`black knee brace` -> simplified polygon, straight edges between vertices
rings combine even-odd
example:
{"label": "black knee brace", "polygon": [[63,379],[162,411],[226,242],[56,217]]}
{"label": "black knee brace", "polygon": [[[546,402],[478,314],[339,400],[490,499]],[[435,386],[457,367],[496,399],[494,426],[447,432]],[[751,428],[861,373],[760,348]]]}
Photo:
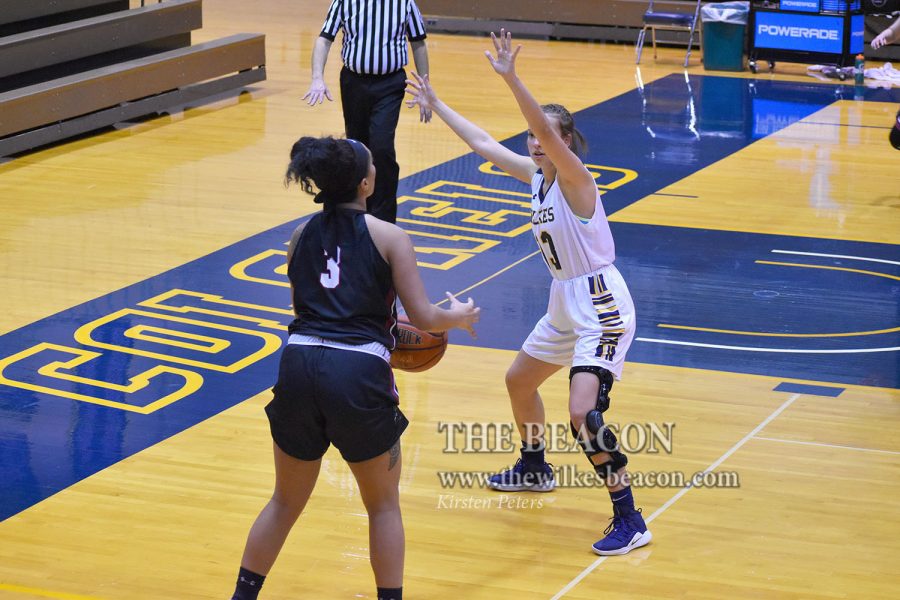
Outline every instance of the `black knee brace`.
{"label": "black knee brace", "polygon": [[[628,464],[627,456],[620,451],[617,436],[607,427],[603,424],[601,412],[598,436],[587,439],[577,431],[574,425],[570,422],[571,432],[594,468],[599,477],[605,481],[616,474],[619,470]],[[609,455],[609,460],[600,464],[594,464],[593,457],[604,452]]]}
{"label": "black knee brace", "polygon": [[596,366],[575,366],[570,369],[569,379],[571,386],[571,381],[575,374],[579,372],[586,372],[591,373],[597,376],[600,382],[597,400],[594,410],[589,411],[585,417],[585,422],[588,429],[592,434],[598,434],[603,424],[603,419],[602,415],[609,407],[611,399],[609,394],[614,382],[614,377],[612,373],[606,369]]}

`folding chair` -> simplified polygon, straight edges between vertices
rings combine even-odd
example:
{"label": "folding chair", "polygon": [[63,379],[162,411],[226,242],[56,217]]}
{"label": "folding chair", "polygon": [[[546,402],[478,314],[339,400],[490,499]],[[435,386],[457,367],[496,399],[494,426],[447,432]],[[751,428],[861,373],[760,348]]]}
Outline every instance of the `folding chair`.
{"label": "folding chair", "polygon": [[655,59],[657,58],[656,35],[656,30],[679,31],[689,31],[689,37],[684,65],[687,69],[693,44],[695,31],[699,32],[699,42],[702,50],[702,26],[698,31],[699,15],[701,0],[697,0],[693,14],[661,12],[654,11],[654,0],[651,0],[642,20],[643,27],[639,34],[636,46],[636,65],[640,63],[645,34],[650,29]]}

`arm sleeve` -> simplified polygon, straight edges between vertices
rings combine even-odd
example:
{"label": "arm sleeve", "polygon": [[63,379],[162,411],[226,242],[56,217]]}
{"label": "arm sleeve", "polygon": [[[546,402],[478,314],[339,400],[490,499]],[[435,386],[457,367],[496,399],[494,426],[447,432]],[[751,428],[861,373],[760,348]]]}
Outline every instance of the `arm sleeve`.
{"label": "arm sleeve", "polygon": [[420,41],[426,38],[425,24],[421,13],[414,0],[410,0],[409,5],[410,10],[409,11],[406,26],[409,41]]}
{"label": "arm sleeve", "polygon": [[333,0],[330,7],[321,31],[320,36],[332,41],[333,41],[342,25],[341,12],[343,0]]}

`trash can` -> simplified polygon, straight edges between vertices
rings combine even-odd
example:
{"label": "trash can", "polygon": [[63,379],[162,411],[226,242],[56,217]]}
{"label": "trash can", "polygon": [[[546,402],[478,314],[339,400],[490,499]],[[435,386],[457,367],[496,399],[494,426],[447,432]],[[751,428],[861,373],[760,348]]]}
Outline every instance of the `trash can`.
{"label": "trash can", "polygon": [[701,6],[701,13],[703,44],[702,49],[704,70],[744,71],[744,63],[745,31],[749,13],[749,2],[743,1],[712,3]]}

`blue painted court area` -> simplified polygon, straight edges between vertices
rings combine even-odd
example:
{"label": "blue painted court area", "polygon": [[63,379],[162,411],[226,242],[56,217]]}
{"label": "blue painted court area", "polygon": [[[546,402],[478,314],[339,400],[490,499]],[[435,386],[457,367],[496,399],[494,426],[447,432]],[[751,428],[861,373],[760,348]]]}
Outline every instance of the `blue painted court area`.
{"label": "blue painted court area", "polygon": [[815,395],[833,398],[839,397],[844,390],[844,388],[825,386],[817,386],[787,382],[783,382],[774,388],[775,391],[790,393],[797,393],[807,395]]}
{"label": "blue painted court area", "polygon": [[[148,447],[272,386],[291,310],[284,269],[285,243],[297,223],[287,223],[190,263],[2,336],[0,359],[0,477],[5,483],[0,503],[0,518],[5,518],[130,455]],[[639,329],[628,359],[632,361],[767,375],[832,383],[898,388],[900,250],[893,245],[615,223],[618,265],[629,284],[638,309]],[[585,161],[595,175],[609,214],[710,165],[854,92],[852,88],[727,78],[671,76],[578,113],[577,122],[593,145]],[[413,238],[431,297],[469,289],[484,310],[477,345],[516,350],[545,309],[549,278],[530,231],[530,191],[526,186],[499,173],[472,154],[401,181],[400,222]],[[900,93],[868,91],[867,100],[900,102]],[[451,343],[473,344],[466,335],[453,332]],[[505,142],[519,151],[525,147],[523,136]]]}
{"label": "blue painted court area", "polygon": [[[617,265],[628,283],[639,315],[636,339],[627,357],[632,361],[860,385],[898,388],[898,355],[900,332],[896,319],[900,298],[900,265],[874,261],[899,261],[898,246],[718,231],[612,223],[618,254]],[[538,255],[480,287],[477,296],[484,304],[480,336],[504,348],[517,349],[532,326],[544,313],[546,267]],[[451,342],[467,343],[463,336],[453,335]],[[512,318],[521,318],[519,327],[509,325]],[[496,313],[504,315],[502,319],[491,318]]]}

